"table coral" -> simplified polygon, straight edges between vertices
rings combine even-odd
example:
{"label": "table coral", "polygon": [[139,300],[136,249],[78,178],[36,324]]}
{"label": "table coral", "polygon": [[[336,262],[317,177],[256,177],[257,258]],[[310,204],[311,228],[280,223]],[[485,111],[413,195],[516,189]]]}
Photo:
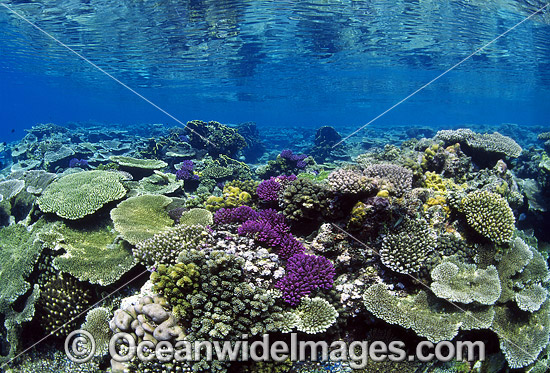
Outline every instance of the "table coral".
{"label": "table coral", "polygon": [[66,175],[58,179],[49,185],[38,199],[38,205],[43,212],[50,213],[54,213],[63,218],[74,220],[80,219],[95,212],[108,202],[114,201],[123,198],[126,194],[126,190],[120,181],[122,177],[118,174],[114,172],[102,171],[84,171],[77,173]]}

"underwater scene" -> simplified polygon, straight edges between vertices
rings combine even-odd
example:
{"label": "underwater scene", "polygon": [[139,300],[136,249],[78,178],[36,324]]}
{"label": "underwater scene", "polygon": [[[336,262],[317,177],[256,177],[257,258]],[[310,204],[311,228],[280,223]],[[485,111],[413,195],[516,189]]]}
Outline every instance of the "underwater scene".
{"label": "underwater scene", "polygon": [[0,0],[0,373],[57,372],[235,372],[258,373],[354,372],[437,373],[550,372],[550,3],[539,0],[291,0],[271,1],[249,0]]}

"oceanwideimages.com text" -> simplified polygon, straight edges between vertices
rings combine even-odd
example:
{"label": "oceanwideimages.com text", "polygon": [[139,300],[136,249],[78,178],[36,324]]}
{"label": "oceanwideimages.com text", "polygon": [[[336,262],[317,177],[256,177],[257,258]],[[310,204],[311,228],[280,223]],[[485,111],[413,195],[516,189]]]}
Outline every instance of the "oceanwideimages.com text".
{"label": "oceanwideimages.com text", "polygon": [[[289,341],[272,341],[267,333],[261,340],[248,341],[248,335],[243,335],[241,340],[233,341],[180,341],[173,343],[166,341],[155,343],[148,341],[136,342],[131,334],[122,332],[116,334],[110,339],[109,352],[112,359],[118,362],[124,363],[136,358],[142,361],[182,362],[211,361],[269,361],[282,362],[289,359],[293,361],[321,361],[344,362],[354,369],[364,368],[369,360],[376,361],[431,361],[435,359],[441,361],[473,361],[485,359],[485,344],[480,341],[444,341],[437,343],[423,341],[417,344],[413,354],[407,353],[409,350],[403,341],[354,341],[349,343],[342,341],[309,341],[299,340],[297,333],[291,333]],[[65,342],[65,351],[70,359],[77,362],[85,362],[93,357],[95,350],[95,342],[90,334],[85,331],[80,330],[71,333]]]}

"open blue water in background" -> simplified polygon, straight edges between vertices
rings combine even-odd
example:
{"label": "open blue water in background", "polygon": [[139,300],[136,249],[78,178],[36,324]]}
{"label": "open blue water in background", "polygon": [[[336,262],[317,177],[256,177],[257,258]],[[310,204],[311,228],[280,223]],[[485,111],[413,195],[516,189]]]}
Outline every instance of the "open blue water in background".
{"label": "open blue water in background", "polygon": [[[318,127],[322,125],[351,128],[361,126],[544,5],[542,1],[363,1],[158,1],[18,1],[3,2],[184,122],[195,119],[234,123],[253,121],[260,127]],[[39,123],[51,122],[62,125],[72,122],[133,123],[163,123],[171,127],[178,124],[5,9],[0,8],[0,141],[15,141],[24,135],[23,129]],[[550,11],[545,9],[377,121],[378,125],[418,125],[445,128],[473,123],[495,125],[513,123],[525,125],[548,125],[550,114]]]}

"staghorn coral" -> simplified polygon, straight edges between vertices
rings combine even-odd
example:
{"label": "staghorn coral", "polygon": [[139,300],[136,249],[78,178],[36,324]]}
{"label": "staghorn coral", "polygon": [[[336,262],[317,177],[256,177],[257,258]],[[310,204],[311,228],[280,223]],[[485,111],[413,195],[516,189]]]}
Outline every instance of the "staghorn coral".
{"label": "staghorn coral", "polygon": [[499,299],[501,292],[500,280],[496,268],[492,265],[484,269],[478,269],[476,265],[458,262],[454,263],[447,261],[439,264],[432,270],[431,275],[433,281],[430,287],[436,296],[455,302],[466,303],[464,304],[475,302],[486,305],[490,305],[495,303]]}
{"label": "staghorn coral", "polygon": [[188,225],[180,224],[162,233],[156,234],[151,238],[137,243],[133,250],[133,254],[137,261],[151,269],[161,264],[171,265],[175,263],[178,256],[183,250],[198,247],[207,234],[205,228],[201,225]]}
{"label": "staghorn coral", "polygon": [[515,219],[512,211],[505,199],[498,194],[485,191],[475,191],[468,194],[462,201],[462,208],[469,226],[485,237],[498,244],[510,241],[515,227]]}
{"label": "staghorn coral", "polygon": [[172,312],[177,319],[181,319],[186,317],[191,305],[187,300],[187,295],[196,293],[198,286],[198,280],[200,276],[197,267],[194,263],[185,264],[178,263],[170,266],[159,265],[155,272],[152,273],[150,278],[153,284],[153,291],[163,296],[172,307]]}
{"label": "staghorn coral", "polygon": [[97,211],[104,205],[109,202],[123,198],[126,194],[126,190],[120,181],[122,177],[117,173],[105,171],[85,171],[67,175],[58,179],[49,185],[38,199],[38,205],[43,212],[50,213],[54,213],[63,218],[74,220],[80,219]]}
{"label": "staghorn coral", "polygon": [[392,270],[403,274],[418,273],[422,266],[426,264],[427,259],[430,254],[436,247],[436,235],[434,230],[430,228],[426,220],[422,218],[416,219],[406,218],[399,228],[397,232],[387,234],[382,241],[382,246],[379,252],[383,264]]}
{"label": "staghorn coral", "polygon": [[157,234],[165,231],[171,227],[174,223],[164,208],[172,202],[171,198],[161,195],[143,195],[129,198],[119,203],[117,207],[110,211],[110,216],[114,223],[114,227],[119,234],[127,241],[133,245],[150,238]]}

